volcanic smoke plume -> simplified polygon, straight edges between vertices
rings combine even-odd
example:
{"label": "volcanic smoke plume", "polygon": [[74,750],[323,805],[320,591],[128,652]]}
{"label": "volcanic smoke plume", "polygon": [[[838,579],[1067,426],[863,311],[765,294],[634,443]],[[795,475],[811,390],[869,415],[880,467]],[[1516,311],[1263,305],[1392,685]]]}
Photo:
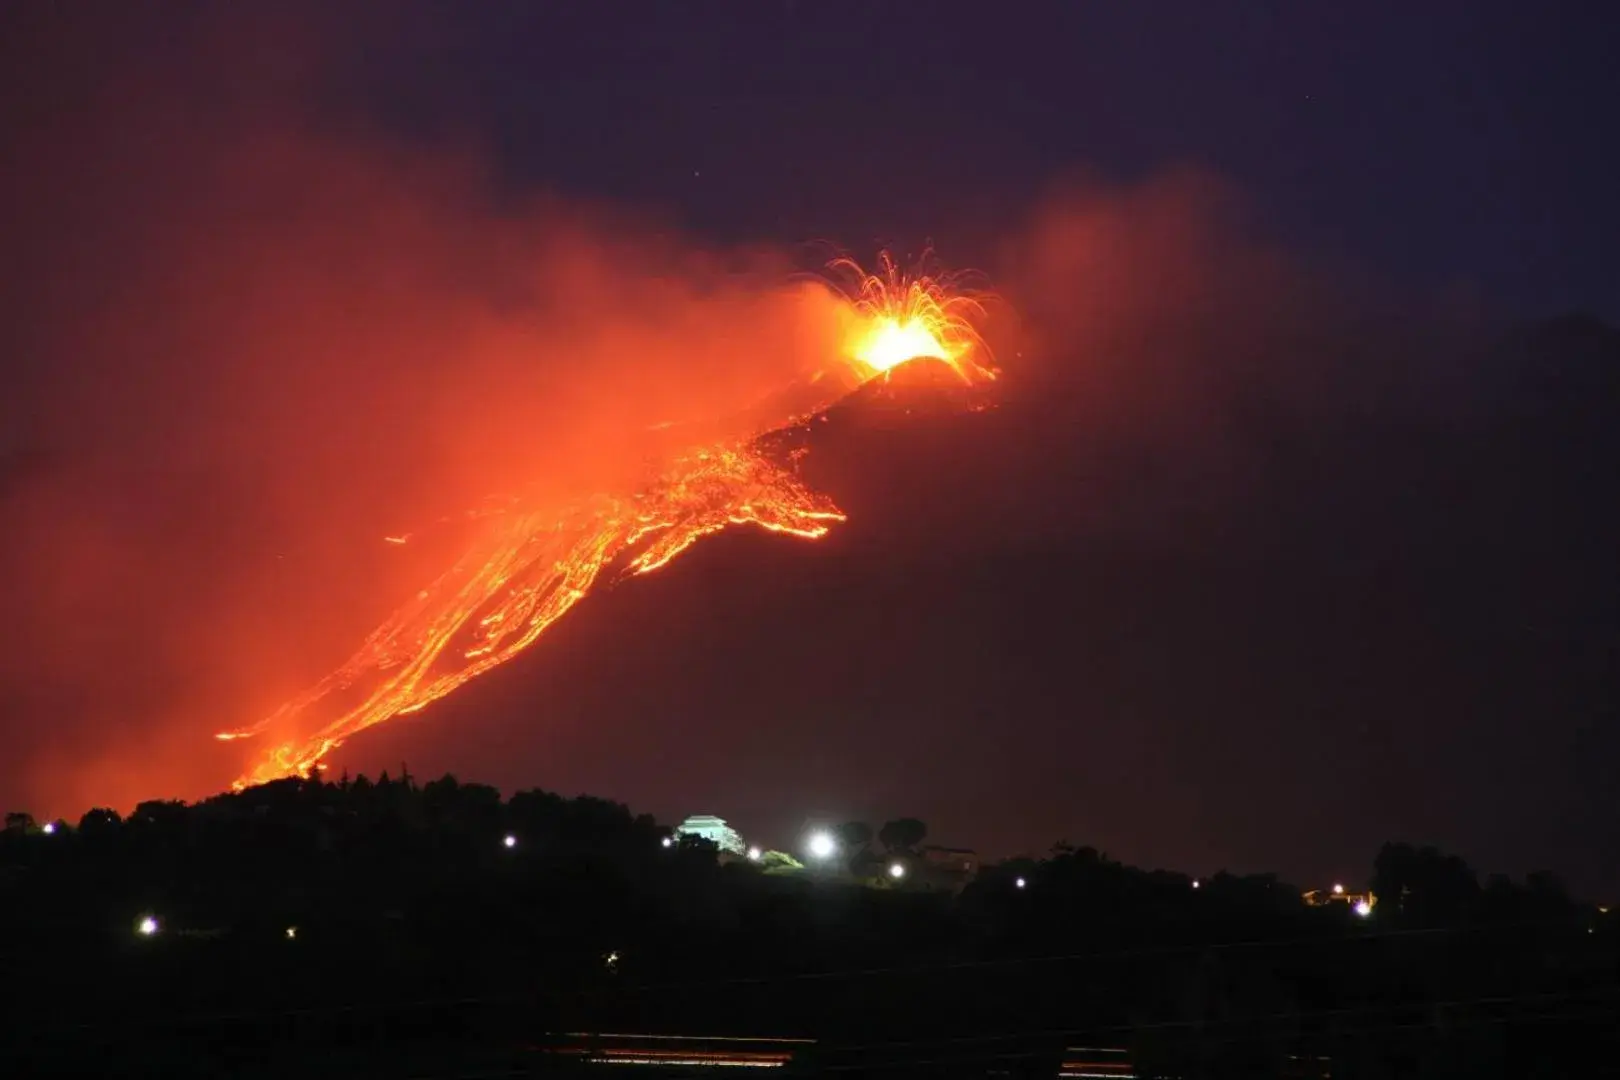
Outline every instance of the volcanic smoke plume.
{"label": "volcanic smoke plume", "polygon": [[[699,537],[735,523],[815,537],[840,513],[747,441],[918,353],[932,352],[970,375],[968,328],[948,297],[895,275],[850,282],[849,295],[793,276],[791,264],[764,251],[711,251],[598,208],[542,201],[497,206],[472,158],[417,157],[386,144],[311,132],[265,101],[226,110],[137,68],[106,71],[80,120],[48,115],[32,129],[31,174],[8,178],[8,234],[20,237],[18,296],[5,497],[7,590],[29,617],[9,625],[0,674],[14,713],[42,720],[6,757],[30,763],[26,786],[42,812],[212,790],[240,771],[250,781],[304,770],[346,736],[400,712],[419,709],[530,644],[616,564],[635,574],[657,568]],[[769,408],[783,387],[800,387],[792,412]],[[92,168],[93,182],[62,183]]]}
{"label": "volcanic smoke plume", "polygon": [[[265,734],[271,742],[237,786],[307,773],[348,737],[396,715],[416,712],[520,653],[589,593],[603,573],[624,560],[626,573],[643,574],[661,568],[698,540],[732,525],[751,525],[804,538],[819,538],[842,514],[830,500],[807,490],[788,469],[721,421],[718,440],[678,447],[674,454],[651,460],[652,477],[638,489],[604,491],[560,509],[551,502],[515,496],[485,513],[454,565],[378,628],[347,663],[255,725],[218,734],[223,742]],[[845,306],[836,309],[846,330],[835,357],[850,370],[815,373],[805,386],[772,400],[825,403],[851,382],[886,377],[904,363],[927,361],[943,365],[965,383],[994,377],[966,312],[978,310],[972,297],[951,293],[930,276],[907,276],[884,254],[881,275],[866,275],[848,258],[833,264],[856,281]],[[783,424],[811,418],[774,414],[769,403],[756,411]],[[332,705],[330,699],[353,693],[355,703]],[[405,545],[409,536],[393,536],[387,542]],[[657,427],[682,432],[683,426],[662,424]]]}
{"label": "volcanic smoke plume", "polygon": [[[0,673],[9,713],[33,722],[9,735],[6,758],[28,772],[6,776],[41,813],[213,790],[241,769],[243,744],[208,739],[209,732],[264,729],[247,774],[256,778],[308,765],[333,740],[405,708],[418,708],[519,649],[576,601],[616,557],[650,570],[702,534],[739,521],[804,535],[820,533],[837,510],[744,445],[761,427],[757,405],[786,386],[814,386],[823,400],[900,359],[867,335],[875,316],[766,251],[704,249],[652,224],[576,203],[496,201],[473,155],[424,157],[346,132],[312,130],[281,103],[216,70],[174,78],[84,47],[64,53],[46,26],[39,54],[96,67],[96,79],[71,87],[75,64],[34,73],[68,103],[11,119],[32,169],[6,176],[7,287],[3,575],[10,609]],[[359,669],[386,675],[381,689],[356,686]],[[242,92],[193,94],[198,78]],[[334,710],[313,721],[304,708],[318,698]],[[320,673],[349,653],[355,657],[330,679]]]}
{"label": "volcanic smoke plume", "polygon": [[[7,106],[14,158],[30,164],[0,177],[7,250],[0,406],[3,592],[11,612],[0,647],[0,692],[10,719],[0,781],[38,814],[215,790],[232,777],[259,778],[305,769],[336,741],[398,712],[418,709],[524,648],[606,576],[655,568],[700,536],[737,523],[814,537],[839,517],[839,508],[749,441],[918,353],[936,351],[966,379],[983,378],[988,353],[971,339],[975,312],[945,293],[888,273],[827,284],[794,277],[803,260],[760,249],[714,250],[650,220],[571,200],[504,195],[473,152],[411,151],[349,119],[312,122],[305,99],[323,50],[278,28],[205,27],[183,52],[149,50],[140,21],[78,26],[69,12],[6,43],[34,91]],[[1016,232],[1005,291],[1047,334],[1040,360],[1020,359],[1019,382],[1077,386],[1084,422],[1047,424],[1046,434],[1132,426],[1163,397],[1208,403],[1191,370],[1155,373],[1120,344],[1168,311],[1254,306],[1287,271],[1226,242],[1200,182],[1176,183],[1139,193],[1064,196]]]}

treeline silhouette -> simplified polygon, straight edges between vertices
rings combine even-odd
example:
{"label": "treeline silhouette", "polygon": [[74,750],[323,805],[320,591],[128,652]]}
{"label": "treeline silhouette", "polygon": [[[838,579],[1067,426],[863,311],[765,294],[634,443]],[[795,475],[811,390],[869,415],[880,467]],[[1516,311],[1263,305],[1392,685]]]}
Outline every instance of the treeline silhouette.
{"label": "treeline silhouette", "polygon": [[[1126,1048],[1138,1076],[1570,1076],[1615,1070],[1617,940],[1613,916],[1574,900],[1551,874],[1483,881],[1461,860],[1431,848],[1388,843],[1352,892],[1372,889],[1378,903],[1364,915],[1346,903],[1306,904],[1299,889],[1269,875],[1190,877],[1128,867],[1091,848],[1057,845],[1046,858],[985,866],[965,888],[945,888],[922,872],[872,888],[840,870],[771,871],[690,837],[665,845],[669,830],[615,802],[526,790],[506,799],[488,785],[381,778],[286,780],[197,803],[143,802],[128,817],[93,809],[74,826],[10,814],[0,838],[0,954],[8,1003],[0,1074],[279,1075],[287,1069],[355,1075],[465,1075],[470,1068],[541,1069],[531,1051],[562,1032],[625,1031],[814,1037],[798,1067],[835,1072],[984,1075],[987,1069],[1054,1075],[1066,1043]],[[892,844],[915,846],[925,826],[905,818]]]}

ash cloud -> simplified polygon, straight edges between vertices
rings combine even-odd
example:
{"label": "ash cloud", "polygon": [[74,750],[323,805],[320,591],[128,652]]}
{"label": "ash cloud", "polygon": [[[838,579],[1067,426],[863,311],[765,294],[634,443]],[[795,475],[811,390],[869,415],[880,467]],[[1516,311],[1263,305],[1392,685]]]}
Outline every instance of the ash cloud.
{"label": "ash cloud", "polygon": [[1355,267],[1302,257],[1267,239],[1259,223],[1262,216],[1234,183],[1208,170],[1190,166],[1166,170],[1137,183],[1119,184],[1084,175],[1055,186],[1011,233],[1001,255],[997,277],[1030,329],[1020,346],[1031,354],[1032,381],[1059,391],[1102,429],[1155,435],[1163,424],[1209,431],[1242,411],[1233,407],[1245,400],[1295,414],[1347,417],[1452,408],[1458,359],[1488,331],[1479,308],[1463,290],[1426,296],[1394,293]]}
{"label": "ash cloud", "polygon": [[1259,212],[1232,181],[1190,165],[1124,184],[1081,173],[1055,184],[1004,231],[989,275],[999,298],[986,332],[1005,369],[1004,392],[1019,435],[998,440],[985,471],[992,506],[997,475],[1022,474],[1032,487],[1071,493],[1003,511],[1027,524],[1008,543],[1054,545],[1088,537],[1157,548],[1199,544],[1246,514],[1278,470],[1358,432],[1446,422],[1487,406],[1468,367],[1491,328],[1465,294],[1398,294],[1355,267],[1304,257],[1266,238]]}

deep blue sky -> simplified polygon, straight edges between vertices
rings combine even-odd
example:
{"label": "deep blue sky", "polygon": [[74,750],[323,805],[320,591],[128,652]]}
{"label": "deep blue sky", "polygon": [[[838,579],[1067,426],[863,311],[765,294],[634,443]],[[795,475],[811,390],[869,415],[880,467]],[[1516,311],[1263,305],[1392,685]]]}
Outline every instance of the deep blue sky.
{"label": "deep blue sky", "polygon": [[569,190],[669,207],[703,231],[791,242],[828,235],[857,248],[879,238],[969,248],[1055,178],[1081,167],[1128,180],[1185,162],[1216,168],[1247,191],[1263,228],[1292,247],[1428,285],[1468,282],[1516,310],[1539,314],[1576,307],[1620,314],[1620,276],[1613,253],[1620,238],[1620,156],[1610,130],[1620,98],[1620,19],[1606,3],[1466,2],[1320,4],[1268,3],[819,3],[773,0],[757,3],[446,4],[370,25],[370,55],[345,64],[353,85],[409,129],[490,140],[511,183]]}

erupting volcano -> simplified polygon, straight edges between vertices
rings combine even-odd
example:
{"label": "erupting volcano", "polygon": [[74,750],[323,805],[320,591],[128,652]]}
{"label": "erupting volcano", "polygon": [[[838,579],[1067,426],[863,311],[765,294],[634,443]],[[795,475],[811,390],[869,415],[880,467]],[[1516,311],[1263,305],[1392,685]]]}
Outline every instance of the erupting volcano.
{"label": "erupting volcano", "polygon": [[880,273],[868,273],[850,258],[839,258],[830,269],[848,279],[857,328],[847,347],[849,357],[867,377],[886,374],[898,365],[914,359],[942,360],[966,382],[994,378],[973,321],[984,314],[982,304],[971,292],[954,290],[947,281],[934,277],[905,274],[887,253],[880,254]]}
{"label": "erupting volcano", "polygon": [[306,776],[350,736],[396,716],[419,711],[468,681],[504,663],[538,639],[603,579],[646,574],[664,566],[701,538],[734,525],[750,525],[807,539],[819,538],[845,516],[829,497],[806,488],[795,473],[799,450],[780,461],[765,435],[804,423],[843,394],[912,360],[941,361],[967,384],[995,377],[973,320],[984,311],[972,293],[957,290],[949,278],[905,273],[884,253],[879,274],[868,274],[849,259],[837,259],[830,268],[845,290],[844,378],[815,380],[821,397],[784,393],[782,401],[816,401],[807,411],[787,411],[763,420],[748,437],[687,447],[652,466],[649,479],[637,491],[596,495],[566,508],[527,506],[514,498],[504,512],[489,515],[455,564],[391,615],[343,665],[255,725],[215,736],[225,741],[263,735],[275,740],[233,785],[238,788],[289,776]]}

